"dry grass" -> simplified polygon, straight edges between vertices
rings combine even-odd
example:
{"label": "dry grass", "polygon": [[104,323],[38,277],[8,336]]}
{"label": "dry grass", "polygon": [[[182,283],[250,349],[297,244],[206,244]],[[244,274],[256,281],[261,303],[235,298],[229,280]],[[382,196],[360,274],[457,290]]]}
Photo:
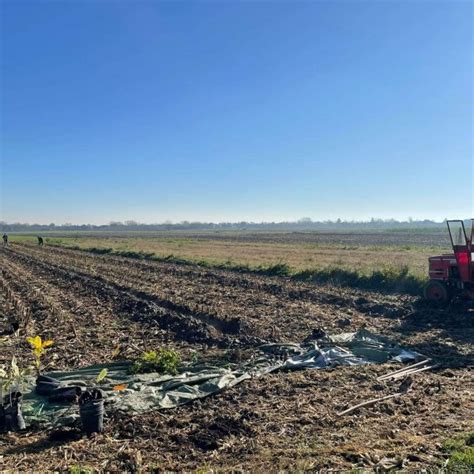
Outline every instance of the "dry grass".
{"label": "dry grass", "polygon": [[298,243],[250,242],[227,241],[223,240],[178,238],[171,239],[157,238],[110,238],[104,237],[94,238],[82,237],[80,238],[52,238],[47,240],[52,243],[83,248],[111,249],[120,252],[138,252],[151,253],[159,257],[173,256],[179,258],[199,262],[205,261],[211,264],[223,264],[253,267],[268,267],[278,264],[286,264],[295,272],[313,269],[336,268],[347,270],[356,270],[363,274],[370,274],[375,271],[388,268],[397,269],[408,267],[412,275],[423,276],[427,275],[428,257],[440,251],[437,249],[414,247],[381,247],[361,245],[357,246]]}

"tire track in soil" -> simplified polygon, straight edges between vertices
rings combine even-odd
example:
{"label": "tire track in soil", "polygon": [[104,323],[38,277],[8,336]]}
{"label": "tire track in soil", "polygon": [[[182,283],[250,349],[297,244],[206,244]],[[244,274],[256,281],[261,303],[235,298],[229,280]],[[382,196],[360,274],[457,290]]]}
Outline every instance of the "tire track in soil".
{"label": "tire track in soil", "polygon": [[18,339],[15,334],[20,315],[10,302],[5,288],[2,284],[3,275],[0,279],[0,339],[1,343],[0,358],[0,368],[6,368],[10,366],[13,355],[15,355],[17,351],[17,347]]}
{"label": "tire track in soil", "polygon": [[[147,261],[112,255],[103,255],[57,246],[51,246],[47,249],[54,249],[54,252],[69,258],[75,257],[83,263],[85,258],[92,260],[92,265],[97,266],[99,261],[109,268],[112,262],[121,267],[125,266],[128,271],[136,266],[137,270],[150,274],[146,277],[152,279],[157,272],[163,272],[175,276],[181,280],[185,279],[206,286],[213,284],[228,287],[239,287],[243,290],[255,290],[260,293],[265,293],[289,299],[298,299],[305,298],[316,303],[350,305],[352,301],[350,298],[344,298],[336,292],[332,292],[326,287],[324,293],[320,292],[313,286],[297,287],[305,285],[282,277],[273,277],[266,275],[262,276],[250,273],[242,273],[220,269],[207,269],[196,264],[186,263],[179,264],[163,261]],[[31,251],[33,246],[25,244],[19,244]]]}
{"label": "tire track in soil", "polygon": [[[38,326],[41,336],[46,334],[55,340],[55,354],[60,348],[62,357],[54,364],[54,368],[63,368],[69,365],[80,366],[103,362],[105,353],[113,353],[117,343],[121,348],[121,356],[127,358],[126,354],[135,354],[140,351],[138,346],[142,346],[144,350],[157,345],[170,343],[170,331],[160,328],[156,321],[146,317],[142,322],[133,317],[129,312],[123,312],[115,305],[110,303],[122,302],[126,300],[126,295],[113,295],[111,299],[107,293],[90,282],[68,272],[57,271],[53,266],[41,265],[26,256],[13,252],[8,256],[21,265],[26,265],[29,271],[33,270],[34,276],[38,278],[55,278],[54,283],[65,292],[74,295],[81,304],[90,308],[90,313],[94,318],[93,322],[77,325],[81,336],[72,342],[61,326],[59,330],[57,324],[46,324],[50,322],[45,317]],[[30,357],[27,345],[21,337],[22,345],[15,350],[15,354],[20,354],[26,358]],[[208,337],[204,334],[202,328],[197,328],[195,337],[188,337],[187,339],[200,340]],[[182,349],[186,348],[186,338],[180,338],[178,333],[171,340],[177,341]],[[182,325],[182,329],[190,325]],[[34,305],[34,300],[29,301]]]}
{"label": "tire track in soil", "polygon": [[113,307],[112,313],[126,316],[132,320],[148,323],[155,322],[163,329],[172,331],[178,340],[193,342],[203,342],[228,345],[229,340],[227,336],[222,334],[219,326],[211,326],[207,321],[203,321],[193,315],[184,315],[161,305],[159,300],[151,295],[143,294],[113,283],[105,281],[102,277],[86,274],[82,272],[73,271],[69,268],[39,260],[33,256],[10,250],[13,255],[23,263],[34,267],[34,271],[43,274],[54,274],[64,279],[63,285],[65,289],[75,289],[71,282],[81,282],[81,296],[92,291],[95,297],[100,301],[105,300]]}
{"label": "tire track in soil", "polygon": [[[287,330],[293,326],[301,326],[299,319],[289,315],[298,313],[307,318],[306,302],[290,302],[292,307],[288,308],[287,315],[277,307],[283,302],[273,294],[245,290],[239,286],[203,285],[201,281],[177,279],[174,272],[167,272],[169,264],[164,264],[158,273],[156,267],[152,273],[139,274],[135,267],[135,260],[121,258],[117,259],[111,264],[108,256],[97,259],[95,255],[84,253],[75,256],[73,266],[67,250],[59,251],[62,255],[58,257],[54,251],[47,254],[30,246],[24,246],[22,250],[41,259],[46,259],[57,263],[59,258],[60,266],[67,266],[72,269],[83,271],[85,266],[88,274],[92,273],[99,274],[102,279],[110,281],[110,272],[115,272],[121,286],[125,285],[134,292],[138,288],[168,301],[182,308],[184,299],[192,314],[205,314],[206,320],[211,315],[221,321],[226,321],[227,325],[224,329],[235,334],[241,328],[239,343],[243,345],[262,343],[262,338],[277,340],[287,336],[293,332]],[[156,282],[150,285],[147,280],[152,275]],[[119,259],[119,269],[110,269]],[[228,314],[238,314],[240,318],[229,318]],[[130,282],[130,276],[134,271],[136,276]],[[243,319],[244,324],[239,323],[239,319]],[[275,328],[278,323],[281,329]],[[102,263],[97,265],[99,259]],[[80,261],[75,259],[81,257]],[[123,268],[122,272],[118,271]]]}
{"label": "tire track in soil", "polygon": [[[211,288],[212,284],[220,287],[233,288],[237,291],[248,290],[255,290],[260,293],[281,294],[283,290],[280,284],[267,284],[257,280],[253,281],[238,274],[216,269],[211,271],[189,264],[178,264],[163,262],[152,262],[110,255],[100,255],[82,251],[66,249],[59,247],[48,247],[48,250],[55,249],[48,255],[62,256],[69,261],[74,259],[81,269],[98,269],[101,275],[114,273],[113,267],[116,266],[115,276],[131,278],[133,274],[135,286],[137,282],[143,285],[145,276],[147,282],[163,287],[163,276],[176,280],[194,285],[197,295],[202,295],[202,287]],[[37,252],[32,246],[21,244],[24,250],[29,253]],[[86,260],[90,260],[90,264],[85,264]],[[40,252],[35,254],[39,256]]]}
{"label": "tire track in soil", "polygon": [[[33,309],[30,323],[25,332],[32,334],[42,334],[49,333],[58,325],[65,327],[75,336],[75,345],[84,346],[83,334],[88,328],[97,327],[103,323],[105,316],[109,321],[108,325],[114,322],[106,312],[91,311],[82,299],[77,299],[71,291],[66,291],[52,284],[48,280],[54,281],[54,275],[47,275],[48,279],[37,273],[33,274],[23,267],[11,261],[3,260],[3,268],[9,272],[11,278],[15,279],[16,283],[25,293]],[[39,306],[41,311],[35,311],[36,302]],[[33,330],[36,326],[38,330]]]}
{"label": "tire track in soil", "polygon": [[32,292],[27,289],[26,285],[22,284],[15,274],[8,269],[8,263],[4,256],[4,251],[0,255],[1,268],[0,277],[1,298],[2,306],[1,308],[4,318],[0,334],[8,336],[2,340],[2,349],[0,352],[0,366],[9,367],[14,355],[20,359],[28,353],[21,344],[23,340],[17,331],[26,321],[29,316],[35,312],[40,315],[45,309],[45,305],[37,300]]}

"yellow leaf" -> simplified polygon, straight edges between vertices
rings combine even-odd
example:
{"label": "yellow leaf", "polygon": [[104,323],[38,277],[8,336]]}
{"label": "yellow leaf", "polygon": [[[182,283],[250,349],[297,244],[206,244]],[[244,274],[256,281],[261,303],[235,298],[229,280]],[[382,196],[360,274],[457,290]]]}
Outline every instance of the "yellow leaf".
{"label": "yellow leaf", "polygon": [[53,345],[54,341],[52,340],[46,340],[48,341],[44,341],[42,345],[43,348],[49,347],[49,346]]}
{"label": "yellow leaf", "polygon": [[37,349],[42,347],[42,341],[40,336],[35,336],[34,338],[30,337],[27,338],[27,342],[29,342],[33,348]]}
{"label": "yellow leaf", "polygon": [[112,390],[115,391],[121,391],[126,389],[128,385],[126,384],[122,384],[114,386]]}

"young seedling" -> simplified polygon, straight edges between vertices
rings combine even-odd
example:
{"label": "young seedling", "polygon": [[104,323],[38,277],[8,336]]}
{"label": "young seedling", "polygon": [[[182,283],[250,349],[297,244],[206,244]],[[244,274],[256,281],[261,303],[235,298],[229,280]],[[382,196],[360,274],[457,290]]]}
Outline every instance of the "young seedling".
{"label": "young seedling", "polygon": [[102,399],[103,395],[101,390],[97,387],[105,380],[108,374],[108,370],[104,367],[99,373],[92,382],[92,387],[84,392],[82,394],[79,400],[80,405],[91,401],[96,400]]}
{"label": "young seedling", "polygon": [[153,351],[145,352],[139,359],[135,360],[133,364],[129,369],[129,373],[134,374],[157,372],[164,374],[176,375],[178,372],[178,368],[181,361],[180,353],[172,349],[161,348],[157,351]]}
{"label": "young seedling", "polygon": [[0,387],[0,405],[4,404],[5,395],[10,392],[11,392],[11,388],[14,382],[13,368],[16,363],[15,357],[13,357],[11,363],[9,370],[6,370],[0,367],[0,378],[1,382]]}
{"label": "young seedling", "polygon": [[54,340],[49,340],[43,341],[40,335],[39,336],[31,337],[27,338],[27,342],[31,345],[32,353],[35,359],[35,365],[38,376],[41,372],[41,358],[45,352],[47,348],[54,344]]}
{"label": "young seedling", "polygon": [[23,378],[31,373],[31,369],[22,369],[18,366],[17,361],[14,355],[11,360],[9,370],[5,370],[4,368],[0,367],[0,404],[3,404],[4,398],[7,393],[11,393],[14,391],[18,391],[22,392],[23,388]]}
{"label": "young seedling", "polygon": [[96,384],[100,384],[106,377],[108,374],[108,369],[105,368],[100,371],[100,372],[97,376],[95,380]]}
{"label": "young seedling", "polygon": [[25,428],[25,423],[21,411],[23,377],[28,374],[28,370],[21,370],[18,365],[13,355],[8,371],[0,367],[0,376],[1,380],[0,389],[0,432],[21,430]]}

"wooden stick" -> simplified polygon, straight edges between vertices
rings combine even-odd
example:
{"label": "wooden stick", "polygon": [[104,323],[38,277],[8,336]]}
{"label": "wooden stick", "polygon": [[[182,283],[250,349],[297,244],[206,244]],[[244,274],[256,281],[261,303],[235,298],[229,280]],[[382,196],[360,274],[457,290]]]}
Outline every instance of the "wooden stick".
{"label": "wooden stick", "polygon": [[379,377],[380,378],[382,378],[396,374],[400,372],[404,372],[404,371],[412,369],[423,365],[431,360],[432,359],[426,359],[424,360],[419,362],[408,366],[403,367],[397,370],[390,372]]}
{"label": "wooden stick", "polygon": [[437,367],[436,365],[432,366],[428,366],[416,369],[410,370],[406,372],[396,374],[390,377],[390,378],[394,380],[399,378],[403,377],[417,373]]}
{"label": "wooden stick", "polygon": [[432,359],[427,359],[419,362],[411,365],[383,375],[378,377],[377,379],[378,381],[382,380],[387,377],[397,374],[401,372],[405,372],[406,371],[425,364],[431,360]]}
{"label": "wooden stick", "polygon": [[358,409],[359,408],[372,405],[378,402],[399,396],[403,394],[403,392],[397,392],[397,393],[374,399],[369,400],[356,405],[349,408],[341,412],[337,413],[338,416],[342,416],[352,412]]}
{"label": "wooden stick", "polygon": [[426,370],[429,368],[437,367],[435,366],[428,366],[424,367],[411,369],[407,369],[406,371],[395,373],[397,374],[392,374],[385,377],[377,381],[383,381],[394,380],[401,377],[416,373],[419,371]]}

